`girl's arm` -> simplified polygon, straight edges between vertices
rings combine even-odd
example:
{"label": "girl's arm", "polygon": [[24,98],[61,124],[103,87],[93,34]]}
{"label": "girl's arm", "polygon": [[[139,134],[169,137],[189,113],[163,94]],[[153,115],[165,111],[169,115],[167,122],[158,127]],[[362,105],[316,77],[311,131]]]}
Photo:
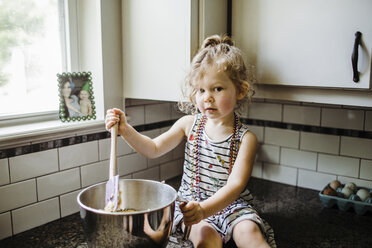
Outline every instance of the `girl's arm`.
{"label": "girl's arm", "polygon": [[251,174],[257,150],[257,138],[253,133],[247,132],[243,137],[241,145],[233,168],[226,185],[220,189],[212,196],[208,199],[200,203],[193,201],[185,205],[182,203],[181,208],[184,215],[184,223],[187,225],[195,224],[204,219],[214,214],[223,209],[237,199],[246,186]]}
{"label": "girl's arm", "polygon": [[119,122],[119,126],[118,129],[119,133],[132,148],[146,157],[150,158],[154,158],[159,157],[168,152],[177,146],[184,138],[187,134],[193,122],[194,116],[185,116],[176,121],[170,129],[159,136],[153,139],[141,134],[135,130],[132,126],[127,123],[124,112],[118,109],[111,109],[107,111],[106,120],[106,129],[109,130],[115,123]]}

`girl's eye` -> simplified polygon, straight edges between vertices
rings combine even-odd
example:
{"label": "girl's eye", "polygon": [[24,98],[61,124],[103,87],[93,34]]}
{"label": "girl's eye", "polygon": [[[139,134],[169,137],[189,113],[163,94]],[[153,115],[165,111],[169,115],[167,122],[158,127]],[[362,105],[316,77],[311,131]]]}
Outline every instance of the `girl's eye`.
{"label": "girl's eye", "polygon": [[220,92],[224,89],[221,87],[216,87],[214,90],[217,92]]}
{"label": "girl's eye", "polygon": [[198,91],[200,92],[198,93],[204,93],[205,91],[205,90],[200,88]]}

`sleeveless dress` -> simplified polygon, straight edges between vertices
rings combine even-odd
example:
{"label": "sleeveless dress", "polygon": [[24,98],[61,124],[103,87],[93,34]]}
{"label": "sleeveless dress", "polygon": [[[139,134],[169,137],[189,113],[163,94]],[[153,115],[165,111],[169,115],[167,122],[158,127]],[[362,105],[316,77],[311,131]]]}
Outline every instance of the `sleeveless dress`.
{"label": "sleeveless dress", "polygon": [[[226,184],[230,173],[230,163],[231,159],[230,154],[231,149],[230,145],[233,138],[236,137],[237,144],[240,144],[243,136],[249,130],[245,124],[238,125],[236,135],[230,135],[226,140],[215,142],[208,137],[204,131],[203,125],[203,118],[202,114],[197,114],[193,126],[187,138],[185,149],[185,159],[183,167],[183,174],[181,183],[178,194],[189,201],[193,200],[202,201],[206,200]],[[235,225],[243,220],[252,220],[258,225],[266,240],[271,247],[276,247],[273,230],[268,223],[259,216],[253,205],[253,198],[248,189],[245,189],[236,200],[224,209],[204,220],[212,225],[218,232],[225,243],[229,241],[232,236],[232,231]],[[183,217],[179,207],[179,202],[176,203],[173,231],[179,228]],[[200,147],[198,155],[194,155],[198,143]],[[198,138],[200,142],[194,142]],[[240,123],[238,118],[236,122]],[[198,162],[196,167],[196,159]]]}

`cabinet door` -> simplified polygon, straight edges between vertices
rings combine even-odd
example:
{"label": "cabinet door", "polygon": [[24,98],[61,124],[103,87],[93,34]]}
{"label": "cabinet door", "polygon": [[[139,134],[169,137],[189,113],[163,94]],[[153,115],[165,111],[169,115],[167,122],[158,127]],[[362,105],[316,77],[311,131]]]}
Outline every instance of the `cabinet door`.
{"label": "cabinet door", "polygon": [[[370,89],[371,79],[372,24],[371,20],[372,6],[372,0],[239,0],[233,0],[232,5],[232,34],[237,43],[246,53],[249,61],[256,66],[258,82],[264,84],[345,88],[356,89]],[[353,81],[353,72],[351,59],[355,40],[355,34],[358,30],[362,33],[361,43],[358,47],[358,69],[360,79],[357,83]]]}
{"label": "cabinet door", "polygon": [[188,71],[191,59],[196,52],[201,41],[208,35],[227,33],[227,0],[122,0],[122,7],[123,64],[124,97],[131,98],[176,101],[181,100],[181,86]]}
{"label": "cabinet door", "polygon": [[167,100],[179,100],[181,91],[180,86],[185,77],[190,61],[190,56],[192,48],[198,41],[197,30],[195,20],[198,20],[197,9],[197,2],[190,0],[122,0],[122,7],[123,64],[124,91],[124,97],[144,99]]}

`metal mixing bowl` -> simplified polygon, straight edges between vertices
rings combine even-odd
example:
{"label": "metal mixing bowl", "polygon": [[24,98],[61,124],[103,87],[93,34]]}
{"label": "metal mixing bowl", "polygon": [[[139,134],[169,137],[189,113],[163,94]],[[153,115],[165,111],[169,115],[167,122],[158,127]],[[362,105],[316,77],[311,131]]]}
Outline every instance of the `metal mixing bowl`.
{"label": "metal mixing bowl", "polygon": [[107,212],[103,210],[105,206],[105,195],[106,183],[100,183],[89,187],[85,189],[78,195],[77,200],[80,207],[80,213],[88,245],[89,248],[118,247],[139,248],[166,247],[173,223],[175,202],[177,195],[175,189],[168,185],[159,182],[148,180],[126,179],[120,179],[119,184],[120,196],[124,208],[135,209],[135,212]]}

